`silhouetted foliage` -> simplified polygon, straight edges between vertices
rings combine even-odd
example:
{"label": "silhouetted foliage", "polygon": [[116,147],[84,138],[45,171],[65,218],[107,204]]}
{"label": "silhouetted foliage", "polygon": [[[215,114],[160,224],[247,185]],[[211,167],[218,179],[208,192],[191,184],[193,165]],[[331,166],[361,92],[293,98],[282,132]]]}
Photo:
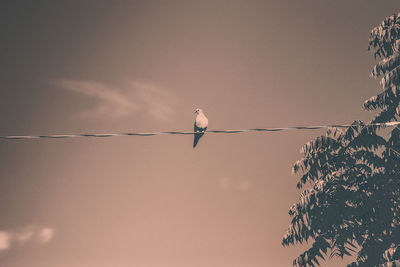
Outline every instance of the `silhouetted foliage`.
{"label": "silhouetted foliage", "polygon": [[[283,246],[287,246],[310,241],[311,246],[293,261],[293,266],[319,266],[321,261],[328,255],[332,257],[342,257],[346,255],[354,255],[358,258],[347,267],[400,266],[400,152],[400,128],[392,129],[387,140],[379,135],[379,127],[366,125],[360,121],[355,121],[352,127],[343,129],[335,128],[329,129],[324,136],[320,136],[304,145],[301,152],[303,157],[294,164],[293,173],[302,173],[297,187],[303,190],[297,203],[290,208],[291,223],[282,241]],[[400,13],[386,18],[381,24],[372,30],[369,40],[369,48],[380,61],[376,64],[371,73],[372,77],[380,79],[381,93],[368,99],[364,104],[364,110],[379,111],[371,123],[396,121],[400,114]]]}

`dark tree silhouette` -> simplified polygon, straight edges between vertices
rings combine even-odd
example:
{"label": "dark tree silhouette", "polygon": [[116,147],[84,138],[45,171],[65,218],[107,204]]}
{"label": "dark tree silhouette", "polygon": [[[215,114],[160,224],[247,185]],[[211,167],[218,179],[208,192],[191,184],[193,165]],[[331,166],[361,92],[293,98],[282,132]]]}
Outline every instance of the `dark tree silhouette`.
{"label": "dark tree silhouette", "polygon": [[[380,127],[368,125],[356,120],[351,127],[343,129],[335,128],[329,129],[324,136],[319,137],[304,145],[302,149],[303,157],[293,165],[293,173],[302,173],[297,187],[303,190],[298,201],[290,209],[291,223],[282,241],[283,246],[287,246],[308,241],[312,245],[293,261],[293,266],[319,266],[328,254],[332,257],[342,257],[346,255],[354,255],[357,259],[347,267],[400,266],[400,128],[391,129],[388,139],[379,135]],[[380,79],[381,93],[368,99],[364,104],[364,110],[379,111],[371,123],[397,121],[400,114],[400,13],[386,18],[383,22],[372,30],[369,41],[369,49],[373,51],[375,58],[379,60],[372,71],[371,76]]]}

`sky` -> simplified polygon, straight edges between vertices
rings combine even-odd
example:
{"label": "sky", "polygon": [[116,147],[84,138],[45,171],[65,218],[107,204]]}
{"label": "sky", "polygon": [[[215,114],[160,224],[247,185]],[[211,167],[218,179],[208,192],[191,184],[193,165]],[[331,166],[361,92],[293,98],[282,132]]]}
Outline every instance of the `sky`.
{"label": "sky", "polygon": [[[43,1],[2,0],[0,4],[0,122],[0,135],[23,135],[168,131],[173,130],[192,131],[195,108],[202,108],[209,121],[209,130],[350,123],[356,120],[369,121],[374,115],[362,110],[362,103],[379,91],[378,82],[368,77],[375,60],[367,50],[369,31],[387,16],[399,11],[398,1],[355,0],[351,1],[284,1],[280,0],[258,1],[217,0],[211,1],[119,1],[88,0],[76,1]],[[129,267],[228,267],[291,266],[292,261],[306,246],[282,247],[281,240],[290,222],[288,211],[301,192],[295,188],[299,176],[290,174],[292,165],[301,155],[299,150],[303,144],[325,132],[321,130],[266,133],[205,134],[196,148],[192,149],[193,135],[168,135],[148,137],[131,137],[22,140],[0,140],[0,265],[27,267]],[[350,261],[331,260],[322,266],[333,267]]]}

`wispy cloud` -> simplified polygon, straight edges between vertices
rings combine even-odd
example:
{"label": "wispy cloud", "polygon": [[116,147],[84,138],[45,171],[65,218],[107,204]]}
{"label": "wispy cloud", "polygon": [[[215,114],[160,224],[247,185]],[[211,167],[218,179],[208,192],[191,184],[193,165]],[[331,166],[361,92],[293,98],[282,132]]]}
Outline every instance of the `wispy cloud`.
{"label": "wispy cloud", "polygon": [[218,181],[218,186],[223,190],[235,190],[243,192],[246,192],[250,190],[252,186],[252,182],[246,179],[238,181],[232,178],[233,177],[223,176]]}
{"label": "wispy cloud", "polygon": [[18,243],[22,244],[30,240],[31,240],[35,233],[35,231],[32,226],[28,227],[27,227],[24,229],[14,233],[13,235],[13,239],[15,239]]}
{"label": "wispy cloud", "polygon": [[232,182],[230,177],[224,176],[225,177],[221,177],[218,182],[219,186],[222,190],[228,190],[230,187]]}
{"label": "wispy cloud", "polygon": [[10,245],[11,237],[9,233],[5,231],[0,231],[0,251],[1,251],[9,249]]}
{"label": "wispy cloud", "polygon": [[139,107],[135,102],[130,99],[121,91],[111,86],[101,83],[92,81],[60,80],[60,85],[64,88],[71,90],[94,99],[96,101],[94,106],[85,110],[81,112],[82,115],[87,116],[96,116],[101,117],[106,116],[119,117],[127,115],[140,109]]}
{"label": "wispy cloud", "polygon": [[41,243],[47,243],[51,241],[54,235],[54,229],[49,227],[44,227],[46,228],[41,229],[38,234],[39,239]]}
{"label": "wispy cloud", "polygon": [[34,240],[42,244],[49,243],[52,239],[54,235],[54,229],[50,227],[44,227],[40,228],[29,226],[19,230],[0,231],[0,251],[5,251],[11,249],[13,245],[17,244],[21,246],[28,242],[34,242]]}
{"label": "wispy cloud", "polygon": [[167,122],[175,117],[175,112],[173,108],[178,103],[178,99],[176,95],[165,89],[151,84],[138,82],[135,81],[131,83],[133,88],[138,95],[138,99],[140,99],[140,105],[154,118],[158,120]]}
{"label": "wispy cloud", "polygon": [[250,181],[246,180],[241,180],[243,181],[240,181],[237,187],[238,189],[239,190],[243,192],[249,191],[250,190],[252,185]]}
{"label": "wispy cloud", "polygon": [[58,82],[64,88],[73,91],[90,98],[94,103],[92,106],[81,111],[80,114],[86,117],[104,118],[105,117],[118,118],[140,114],[148,115],[155,120],[166,122],[173,120],[175,116],[174,106],[178,103],[178,99],[173,93],[166,89],[153,84],[134,81],[129,82],[126,86],[120,86],[107,84],[93,81],[71,80],[62,80]]}

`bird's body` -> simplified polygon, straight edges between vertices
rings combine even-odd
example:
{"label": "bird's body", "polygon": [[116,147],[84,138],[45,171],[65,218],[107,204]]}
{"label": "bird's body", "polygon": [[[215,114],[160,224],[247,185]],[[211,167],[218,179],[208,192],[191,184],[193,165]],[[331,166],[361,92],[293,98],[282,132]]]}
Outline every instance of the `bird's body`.
{"label": "bird's body", "polygon": [[204,133],[207,129],[208,125],[208,120],[201,109],[196,109],[194,113],[196,114],[196,116],[194,124],[194,133],[195,131],[194,137],[193,148],[195,148],[199,140],[204,134]]}

